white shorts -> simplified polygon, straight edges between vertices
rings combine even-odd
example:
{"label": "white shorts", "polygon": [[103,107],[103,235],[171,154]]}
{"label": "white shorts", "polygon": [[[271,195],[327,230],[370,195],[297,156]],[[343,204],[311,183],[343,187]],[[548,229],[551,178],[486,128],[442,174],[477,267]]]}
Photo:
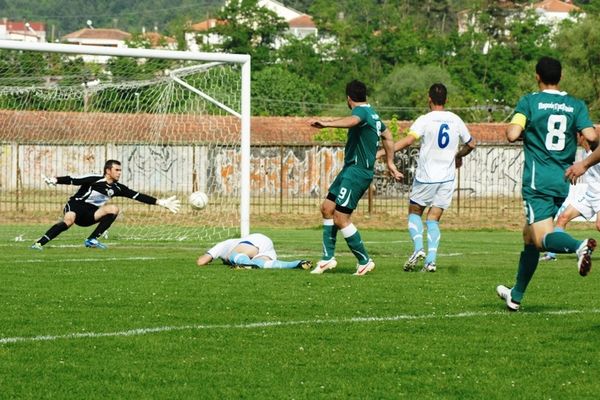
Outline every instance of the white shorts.
{"label": "white shorts", "polygon": [[433,206],[446,210],[451,204],[455,186],[455,180],[441,183],[422,183],[415,181],[413,183],[410,195],[410,201],[424,207]]}
{"label": "white shorts", "polygon": [[572,198],[567,204],[572,205],[585,219],[589,220],[593,218],[600,210],[600,194],[594,191],[588,190],[584,194],[577,197]]}
{"label": "white shorts", "polygon": [[273,260],[277,260],[277,254],[276,254],[272,240],[264,234],[257,233],[253,233],[241,239],[240,242],[248,242],[258,248],[258,254],[253,258],[260,257],[267,257]]}

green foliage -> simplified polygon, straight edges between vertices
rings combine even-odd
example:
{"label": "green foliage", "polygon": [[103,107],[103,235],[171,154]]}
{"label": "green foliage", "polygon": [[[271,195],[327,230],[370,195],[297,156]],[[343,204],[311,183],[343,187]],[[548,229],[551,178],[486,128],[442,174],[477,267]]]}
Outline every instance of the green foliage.
{"label": "green foliage", "polygon": [[324,143],[345,143],[347,139],[347,129],[337,128],[323,128],[318,131],[313,137],[313,141]]}
{"label": "green foliage", "polygon": [[288,71],[278,66],[272,66],[264,69],[253,74],[252,89],[252,106],[254,115],[278,115],[282,116],[297,115],[314,115],[320,112],[321,103],[324,101],[323,91],[319,86],[296,74]]}

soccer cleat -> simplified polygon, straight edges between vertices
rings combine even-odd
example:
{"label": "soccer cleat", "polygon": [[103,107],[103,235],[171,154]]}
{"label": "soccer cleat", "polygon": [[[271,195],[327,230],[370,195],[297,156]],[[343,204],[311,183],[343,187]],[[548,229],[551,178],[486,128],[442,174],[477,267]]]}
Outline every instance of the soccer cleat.
{"label": "soccer cleat", "polygon": [[30,249],[36,250],[40,251],[43,250],[43,246],[38,242],[34,243],[34,244],[30,246]]}
{"label": "soccer cleat", "polygon": [[430,262],[432,263],[428,263],[422,268],[421,272],[436,272],[436,266],[435,262]]}
{"label": "soccer cleat", "polygon": [[328,260],[322,260],[318,261],[315,267],[310,273],[313,274],[321,274],[326,271],[332,269],[333,269],[337,266],[337,262],[335,258],[332,258]]}
{"label": "soccer cleat", "polygon": [[413,271],[416,265],[420,260],[424,259],[426,255],[423,249],[420,249],[413,252],[413,253],[405,263],[403,269],[404,267],[404,271],[408,272]]}
{"label": "soccer cleat", "polygon": [[369,259],[367,263],[368,264],[362,265],[358,264],[356,272],[352,275],[357,276],[362,276],[373,270],[375,268],[375,264],[373,260]]}
{"label": "soccer cleat", "polygon": [[84,242],[85,247],[90,248],[107,249],[107,246],[98,241],[98,240],[94,238],[92,239],[86,239]]}
{"label": "soccer cleat", "polygon": [[541,257],[540,257],[539,261],[555,261],[557,260],[556,256],[552,253],[546,253]]}
{"label": "soccer cleat", "polygon": [[520,302],[519,302],[512,300],[511,292],[511,288],[509,288],[503,285],[498,285],[496,289],[496,291],[499,297],[505,301],[508,310],[511,311],[518,311],[520,307]]}
{"label": "soccer cleat", "polygon": [[591,255],[594,250],[596,246],[596,240],[591,238],[583,241],[579,248],[578,248],[576,252],[578,259],[577,263],[579,274],[582,276],[586,276],[590,272],[592,265]]}
{"label": "soccer cleat", "polygon": [[312,264],[311,261],[307,260],[300,260],[300,261],[297,267],[302,269],[305,270],[309,270],[312,268]]}
{"label": "soccer cleat", "polygon": [[[253,266],[249,265],[237,264],[231,264],[230,267],[230,269],[236,270],[249,269],[253,269]],[[256,268],[258,268],[257,266]]]}

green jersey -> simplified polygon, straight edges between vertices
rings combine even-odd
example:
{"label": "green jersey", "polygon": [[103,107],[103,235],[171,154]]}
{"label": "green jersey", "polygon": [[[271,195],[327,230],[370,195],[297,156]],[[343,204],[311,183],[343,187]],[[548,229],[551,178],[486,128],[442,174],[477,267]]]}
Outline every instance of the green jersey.
{"label": "green jersey", "polygon": [[360,122],[349,130],[345,150],[344,166],[346,167],[354,165],[368,170],[373,171],[380,134],[387,129],[373,108],[369,104],[356,106],[352,110],[352,115],[360,118]]}
{"label": "green jersey", "polygon": [[513,122],[519,119],[519,114],[525,117],[523,132],[525,163],[523,173],[523,189],[532,190],[547,195],[562,197],[566,197],[569,190],[569,185],[564,176],[565,170],[574,162],[577,146],[577,133],[586,128],[593,126],[588,114],[587,108],[584,102],[557,90],[546,90],[526,95],[520,99],[515,110],[515,115]]}

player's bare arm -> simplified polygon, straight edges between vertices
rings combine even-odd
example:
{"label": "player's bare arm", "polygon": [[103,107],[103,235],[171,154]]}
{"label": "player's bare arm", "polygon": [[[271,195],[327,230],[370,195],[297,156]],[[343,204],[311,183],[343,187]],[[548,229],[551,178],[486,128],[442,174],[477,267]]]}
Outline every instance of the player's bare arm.
{"label": "player's bare arm", "polygon": [[207,265],[212,262],[213,258],[210,254],[204,254],[198,258],[197,261],[197,265],[199,266],[203,266]]}
{"label": "player's bare arm", "polygon": [[313,127],[320,129],[329,127],[334,128],[349,128],[353,127],[357,125],[361,122],[360,118],[356,116],[350,116],[334,120],[326,121],[325,120],[313,119],[309,120],[309,124]]}
{"label": "player's bare arm", "polygon": [[506,136],[508,141],[512,143],[518,140],[519,140],[524,129],[521,125],[513,123],[510,123],[507,128],[506,131]]}
{"label": "player's bare arm", "polygon": [[381,135],[382,143],[383,147],[386,157],[386,163],[389,171],[391,175],[395,180],[399,180],[403,178],[403,174],[398,171],[394,163],[394,143],[392,135],[390,131],[387,128]]}
{"label": "player's bare arm", "polygon": [[455,160],[455,164],[456,168],[460,168],[463,164],[463,157],[464,157],[469,154],[475,149],[476,145],[475,139],[472,138],[468,143],[463,144],[463,145],[460,150],[456,153]]}
{"label": "player's bare arm", "polygon": [[600,147],[596,147],[596,149],[584,159],[580,161],[575,163],[565,171],[565,177],[571,181],[571,183],[575,184],[578,178],[582,176],[590,167],[599,163],[600,161]]}

